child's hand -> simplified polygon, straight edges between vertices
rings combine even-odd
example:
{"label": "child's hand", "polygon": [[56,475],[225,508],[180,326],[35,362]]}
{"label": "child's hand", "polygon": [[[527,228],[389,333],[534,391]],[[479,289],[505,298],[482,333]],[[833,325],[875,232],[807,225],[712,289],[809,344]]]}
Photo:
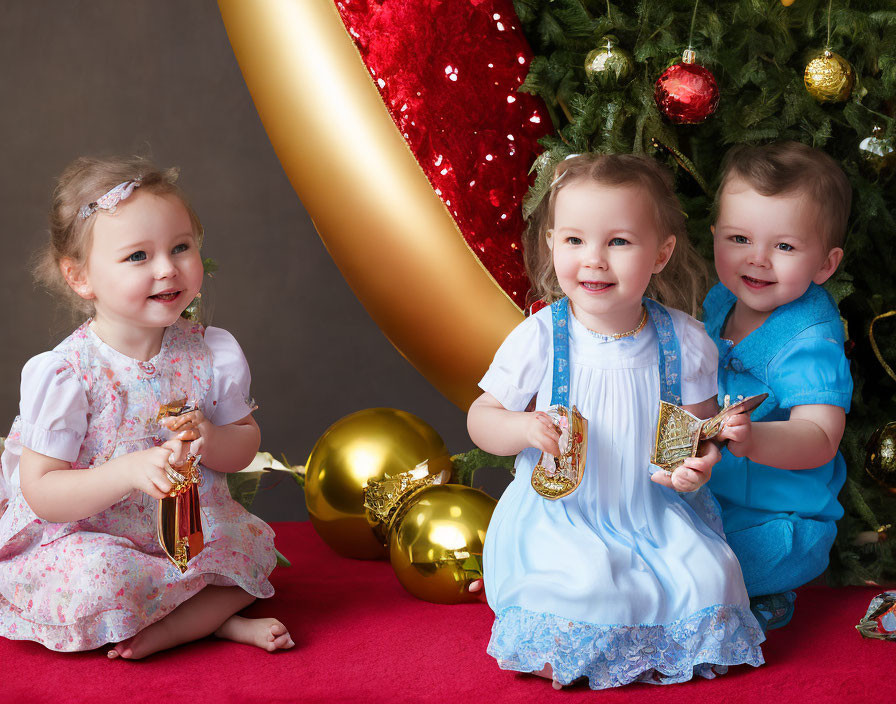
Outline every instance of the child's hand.
{"label": "child's hand", "polygon": [[161,420],[161,424],[170,431],[177,434],[177,439],[186,442],[191,442],[199,438],[201,434],[200,426],[206,419],[201,410],[197,409],[181,415],[165,417]]}
{"label": "child's hand", "polygon": [[710,480],[712,468],[721,458],[721,454],[716,444],[712,442],[703,442],[698,449],[698,456],[686,458],[681,465],[670,475],[661,470],[651,474],[651,480],[657,483],[680,492],[694,492]]}
{"label": "child's hand", "polygon": [[548,414],[540,411],[524,414],[527,425],[525,434],[528,445],[556,457],[560,455],[559,440],[561,432],[554,424]]}
{"label": "child's hand", "polygon": [[739,457],[745,456],[749,451],[749,447],[752,437],[752,424],[749,413],[738,413],[727,419],[721,431],[717,437],[721,440],[728,440],[727,447],[732,454]]}
{"label": "child's hand", "polygon": [[132,489],[139,490],[156,499],[161,499],[168,495],[174,485],[171,464],[187,446],[179,440],[173,439],[159,446],[130,454],[131,483]]}

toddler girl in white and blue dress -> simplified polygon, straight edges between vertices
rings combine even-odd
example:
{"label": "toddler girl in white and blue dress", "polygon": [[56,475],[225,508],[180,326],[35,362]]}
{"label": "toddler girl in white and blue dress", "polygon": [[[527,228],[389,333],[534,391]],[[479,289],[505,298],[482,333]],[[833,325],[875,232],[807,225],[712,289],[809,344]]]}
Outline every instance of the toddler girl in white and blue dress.
{"label": "toddler girl in white and blue dress", "polygon": [[[699,260],[687,242],[684,221],[667,172],[651,159],[629,155],[578,155],[559,164],[551,192],[540,207],[526,247],[528,269],[537,293],[553,304],[528,317],[505,340],[480,384],[484,392],[469,409],[468,426],[475,444],[495,454],[517,454],[515,478],[501,498],[490,522],[484,552],[484,584],[495,619],[488,650],[502,668],[550,676],[557,688],[584,676],[593,690],[639,681],[673,683],[724,672],[725,666],[764,663],[759,645],[765,639],[750,610],[740,568],[723,535],[714,499],[702,488],[720,454],[711,444],[669,476],[649,464],[660,398],[681,405],[701,418],[715,414],[717,350],[699,322],[644,295],[692,308],[699,291]],[[558,432],[544,410],[555,403],[577,407],[588,422],[585,471],[580,484],[571,494],[552,501],[536,492],[529,480],[542,451],[558,456]],[[534,413],[526,410],[534,396]]]}

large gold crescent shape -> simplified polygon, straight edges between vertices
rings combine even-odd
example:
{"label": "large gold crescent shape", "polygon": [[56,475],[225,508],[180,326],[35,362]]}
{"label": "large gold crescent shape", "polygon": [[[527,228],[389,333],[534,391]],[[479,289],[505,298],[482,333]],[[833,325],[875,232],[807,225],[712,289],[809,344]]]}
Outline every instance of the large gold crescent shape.
{"label": "large gold crescent shape", "polygon": [[264,126],[285,171],[337,266],[365,308],[396,348],[446,397],[465,410],[478,394],[476,385],[506,334],[523,319],[522,313],[475,258],[394,124],[331,0],[219,0],[219,6],[233,50]]}

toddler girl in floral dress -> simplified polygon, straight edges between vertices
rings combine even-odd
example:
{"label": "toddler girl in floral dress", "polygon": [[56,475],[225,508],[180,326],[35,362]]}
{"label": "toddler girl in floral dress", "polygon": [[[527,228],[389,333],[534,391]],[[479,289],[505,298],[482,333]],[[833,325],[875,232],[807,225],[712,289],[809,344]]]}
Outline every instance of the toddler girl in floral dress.
{"label": "toddler girl in floral dress", "polygon": [[[255,600],[274,594],[268,578],[276,563],[272,529],[231,499],[224,474],[247,466],[258,449],[260,438],[249,393],[250,372],[238,342],[222,328],[204,328],[180,316],[200,290],[204,270],[200,255],[201,223],[175,183],[176,170],[161,171],[143,159],[80,159],[68,167],[59,180],[51,213],[51,240],[38,266],[38,279],[67,296],[91,317],[60,344],[28,361],[22,372],[20,414],[14,421],[0,464],[0,633],[3,637],[36,641],[55,651],[80,651],[114,643],[107,656],[133,659],[212,634],[272,651],[294,645],[285,627],[274,618],[248,619],[236,614]],[[178,480],[187,452],[202,452],[201,518],[205,545],[181,573],[157,542],[157,506]],[[184,398],[197,410],[158,422],[160,407]]]}

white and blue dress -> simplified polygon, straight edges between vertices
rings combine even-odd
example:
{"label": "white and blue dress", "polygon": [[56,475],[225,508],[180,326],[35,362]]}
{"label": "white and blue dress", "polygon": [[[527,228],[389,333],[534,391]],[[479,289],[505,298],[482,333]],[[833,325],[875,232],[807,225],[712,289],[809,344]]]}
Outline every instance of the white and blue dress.
{"label": "white and blue dress", "polygon": [[644,299],[652,322],[636,335],[616,340],[590,332],[570,312],[566,298],[526,319],[505,340],[479,385],[509,410],[523,411],[535,395],[535,410],[545,410],[567,384],[569,405],[576,405],[588,422],[587,459],[583,481],[572,494],[554,501],[541,497],[529,482],[540,452],[532,447],[520,452],[515,464],[515,478],[500,499],[489,525],[484,550],[484,577],[487,600],[496,615],[488,650],[504,669],[531,672],[550,664],[556,679],[563,685],[585,676],[593,690],[639,681],[670,683],[690,680],[695,673],[709,678],[729,665],[764,663],[759,645],[765,638],[750,610],[739,564],[721,532],[716,505],[706,490],[685,496],[651,481],[650,457],[661,396],[685,405],[701,402],[716,395],[717,350],[700,323],[685,314]]}

